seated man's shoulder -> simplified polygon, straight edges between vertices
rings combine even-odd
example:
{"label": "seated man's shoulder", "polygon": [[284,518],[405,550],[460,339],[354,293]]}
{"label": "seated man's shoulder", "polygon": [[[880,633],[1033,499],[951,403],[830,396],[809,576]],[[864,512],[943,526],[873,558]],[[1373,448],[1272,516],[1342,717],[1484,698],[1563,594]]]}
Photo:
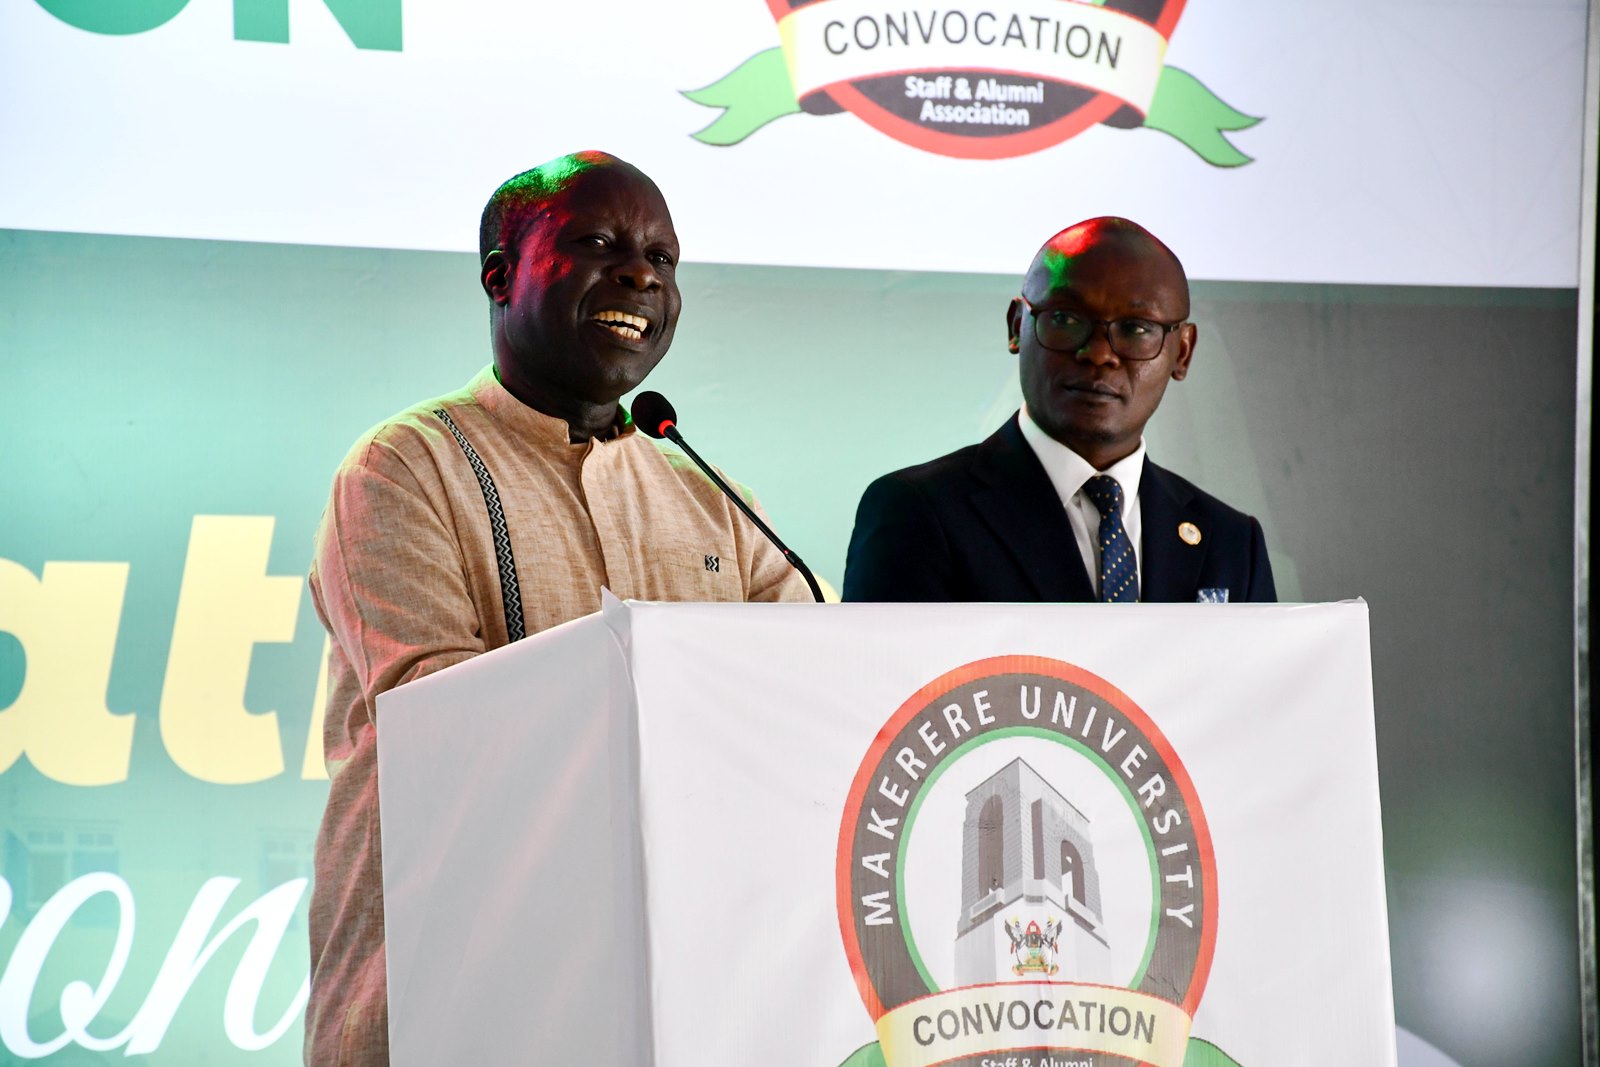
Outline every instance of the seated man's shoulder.
{"label": "seated man's shoulder", "polygon": [[1246,527],[1256,521],[1252,515],[1237,508],[1201,488],[1190,480],[1170,470],[1150,463],[1147,477],[1153,476],[1157,484],[1164,486],[1179,504],[1206,515],[1214,522],[1229,527]]}
{"label": "seated man's shoulder", "polygon": [[933,459],[892,471],[875,479],[874,486],[893,486],[926,491],[939,491],[970,479],[980,446],[975,444],[969,445]]}

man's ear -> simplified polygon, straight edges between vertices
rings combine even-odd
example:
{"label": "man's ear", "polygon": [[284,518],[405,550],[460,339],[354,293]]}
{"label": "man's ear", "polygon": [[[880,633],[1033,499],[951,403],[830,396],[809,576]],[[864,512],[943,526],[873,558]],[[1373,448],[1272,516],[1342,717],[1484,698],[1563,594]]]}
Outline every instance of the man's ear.
{"label": "man's ear", "polygon": [[509,257],[503,250],[496,249],[489,252],[483,262],[480,277],[482,286],[491,301],[503,307],[510,299],[512,263]]}
{"label": "man's ear", "polygon": [[1171,378],[1176,381],[1182,381],[1187,375],[1197,341],[1197,327],[1193,322],[1182,324],[1177,331],[1179,348],[1171,373]]}
{"label": "man's ear", "polygon": [[1023,317],[1026,312],[1021,298],[1013,298],[1007,310],[1006,317],[1008,336],[1008,348],[1010,352],[1015,353],[1019,351]]}

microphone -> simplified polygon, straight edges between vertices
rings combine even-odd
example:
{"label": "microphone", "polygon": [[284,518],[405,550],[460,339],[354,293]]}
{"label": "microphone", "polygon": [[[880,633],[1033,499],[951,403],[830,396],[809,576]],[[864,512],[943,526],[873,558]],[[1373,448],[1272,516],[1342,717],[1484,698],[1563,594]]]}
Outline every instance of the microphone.
{"label": "microphone", "polygon": [[806,565],[717,473],[683,438],[676,426],[677,416],[672,404],[658,392],[646,391],[636,395],[630,414],[640,430],[654,439],[666,438],[683,450],[689,457],[710,479],[757,527],[804,578],[816,602],[824,603],[824,597],[814,576]]}

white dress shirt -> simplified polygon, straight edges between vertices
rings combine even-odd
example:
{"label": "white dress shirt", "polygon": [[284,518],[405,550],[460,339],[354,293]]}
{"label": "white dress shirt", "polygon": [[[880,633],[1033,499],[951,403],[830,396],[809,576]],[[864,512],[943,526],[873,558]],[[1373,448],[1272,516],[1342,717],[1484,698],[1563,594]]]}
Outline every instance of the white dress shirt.
{"label": "white dress shirt", "polygon": [[1019,426],[1024,437],[1042,464],[1063,505],[1096,597],[1100,595],[1099,510],[1083,491],[1086,481],[1102,472],[1115,479],[1123,489],[1122,524],[1135,555],[1135,570],[1143,589],[1142,566],[1141,514],[1139,490],[1146,450],[1142,436],[1136,451],[1101,472],[1071,449],[1052,438],[1034,422],[1024,403],[1019,414]]}

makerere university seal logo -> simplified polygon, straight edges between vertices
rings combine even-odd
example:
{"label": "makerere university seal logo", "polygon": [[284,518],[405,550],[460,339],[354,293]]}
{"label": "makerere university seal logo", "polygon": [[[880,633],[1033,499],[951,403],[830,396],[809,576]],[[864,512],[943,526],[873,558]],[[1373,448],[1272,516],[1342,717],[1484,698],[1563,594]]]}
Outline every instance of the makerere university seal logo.
{"label": "makerere university seal logo", "polygon": [[849,1058],[850,1065],[993,1067],[1000,1064],[1182,1067],[1188,1046],[1190,1023],[1206,984],[1215,945],[1218,889],[1212,845],[1199,797],[1176,751],[1147,714],[1108,681],[1065,662],[1032,655],[980,660],[946,673],[911,696],[880,730],[855,775],[844,811],[837,850],[837,904],[844,949],[880,1041]]}
{"label": "makerere university seal logo", "polygon": [[1097,124],[1127,129],[1150,128],[1171,134],[1215,166],[1238,166],[1251,161],[1223,136],[1261,121],[1225,104],[1193,75],[1165,64],[1166,51],[1186,0],[1006,0],[978,5],[894,5],[875,0],[767,0],[781,45],[756,54],[718,81],[684,95],[697,103],[725,110],[694,137],[707,144],[731,146],[778,117],[803,112],[818,115],[848,111],[883,133],[916,148],[953,157],[991,159],[1018,156],[1051,147]]}

